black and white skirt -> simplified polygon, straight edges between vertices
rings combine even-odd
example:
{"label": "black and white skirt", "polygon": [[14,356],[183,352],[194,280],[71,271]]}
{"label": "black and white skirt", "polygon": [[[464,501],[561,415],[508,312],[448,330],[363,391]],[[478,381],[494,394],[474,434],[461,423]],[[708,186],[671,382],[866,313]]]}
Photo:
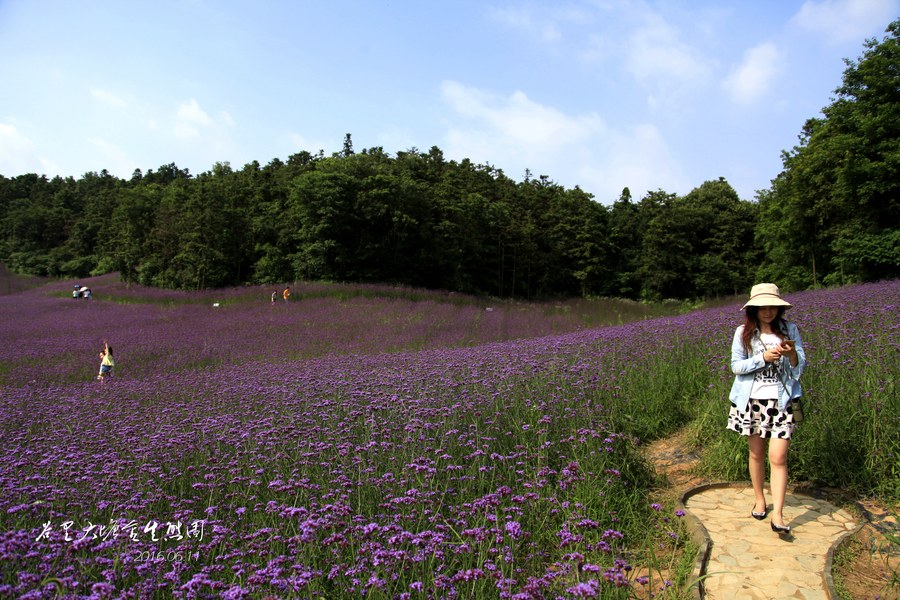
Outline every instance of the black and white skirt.
{"label": "black and white skirt", "polygon": [[788,403],[784,410],[780,410],[778,406],[778,399],[758,399],[750,398],[746,413],[739,411],[737,407],[732,404],[728,419],[727,428],[744,436],[758,435],[762,438],[790,439],[795,426],[792,403]]}

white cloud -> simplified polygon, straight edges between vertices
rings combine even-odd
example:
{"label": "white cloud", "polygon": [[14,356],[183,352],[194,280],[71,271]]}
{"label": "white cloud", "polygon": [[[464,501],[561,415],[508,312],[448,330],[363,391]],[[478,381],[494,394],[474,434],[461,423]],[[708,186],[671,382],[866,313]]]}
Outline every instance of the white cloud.
{"label": "white cloud", "polygon": [[200,105],[196,99],[192,98],[177,107],[174,124],[172,130],[176,138],[185,141],[195,140],[206,144],[212,149],[221,149],[231,144],[228,130],[234,127],[234,120],[228,112],[220,111],[217,119],[212,118]]}
{"label": "white cloud", "polygon": [[130,176],[133,172],[137,165],[134,161],[130,160],[124,150],[114,143],[95,137],[90,137],[87,141],[99,152],[91,157],[98,164],[104,165],[104,168],[111,173],[124,177]]}
{"label": "white cloud", "polygon": [[778,74],[781,62],[781,54],[775,44],[771,42],[766,42],[748,50],[744,54],[742,63],[726,78],[723,84],[731,99],[738,104],[750,105],[765,95],[772,86],[775,78]]}
{"label": "white cloud", "polygon": [[497,96],[466,86],[454,81],[446,81],[441,84],[441,91],[444,101],[458,114],[473,120],[474,131],[487,133],[509,143],[521,145],[525,151],[534,150],[547,151],[580,142],[606,128],[603,120],[595,114],[571,117],[554,108],[541,105],[532,101],[522,91],[517,91],[507,98]]}
{"label": "white cloud", "polygon": [[636,198],[658,188],[680,193],[688,187],[687,178],[683,176],[682,167],[669,148],[660,131],[653,125],[643,124],[626,131],[611,130],[602,117],[593,113],[585,115],[569,115],[555,108],[534,102],[520,91],[503,97],[447,80],[441,85],[442,97],[454,113],[449,117],[445,140],[441,145],[448,157],[458,160],[468,158],[477,163],[487,162],[501,169],[513,179],[520,180],[528,168],[535,177],[545,175],[567,187],[579,186],[594,195],[598,201],[609,203],[616,199],[624,187],[629,186]]}
{"label": "white cloud", "polygon": [[[416,146],[416,137],[415,132],[411,129],[406,127],[390,126],[386,126],[376,135],[377,144],[381,146],[387,151],[407,150]],[[428,147],[420,150],[428,150]]]}
{"label": "white cloud", "polygon": [[174,127],[175,136],[180,139],[188,139],[200,137],[200,127],[209,127],[213,125],[213,121],[199,105],[196,99],[192,98],[178,106],[176,114],[176,121]]}
{"label": "white cloud", "polygon": [[625,45],[622,41],[617,39],[613,36],[600,32],[596,32],[587,35],[585,44],[585,48],[578,57],[583,61],[590,64],[602,64],[607,61],[618,61],[620,56],[622,56],[622,49]]}
{"label": "white cloud", "polygon": [[219,122],[224,126],[228,127],[232,127],[236,124],[230,114],[226,111],[219,111]]}
{"label": "white cloud", "polygon": [[597,161],[580,165],[577,172],[577,176],[583,188],[595,194],[599,200],[608,204],[618,198],[624,188],[628,187],[635,199],[641,198],[649,191],[660,189],[672,193],[685,193],[690,187],[690,182],[684,174],[682,166],[672,152],[660,131],[654,125],[645,123],[637,126],[629,131],[617,132],[604,141],[604,151]]}
{"label": "white cloud", "polygon": [[111,107],[120,108],[126,106],[126,102],[123,99],[109,91],[97,88],[90,89],[91,96],[103,103]]}
{"label": "white cloud", "polygon": [[896,17],[900,7],[898,0],[806,0],[793,19],[804,29],[823,35],[831,43],[839,43],[857,41],[861,42],[865,37],[871,37],[873,29],[880,32]]}
{"label": "white cloud", "polygon": [[177,110],[177,115],[178,119],[187,122],[203,125],[208,125],[212,124],[212,120],[200,106],[196,99],[192,98],[181,104]]}
{"label": "white cloud", "polygon": [[511,28],[523,30],[531,30],[534,26],[534,20],[531,11],[523,7],[514,8],[509,7],[505,8],[492,8],[489,13],[494,20]]}
{"label": "white cloud", "polygon": [[59,169],[50,161],[38,155],[35,144],[28,138],[19,133],[15,125],[0,123],[0,174],[11,177],[26,173],[33,173],[55,175],[59,173]]}
{"label": "white cloud", "polygon": [[558,25],[553,15],[547,14],[537,15],[530,8],[519,7],[515,8],[496,8],[491,10],[489,14],[497,22],[512,29],[520,31],[545,43],[552,43],[560,40],[562,36]]}
{"label": "white cloud", "polygon": [[639,84],[650,90],[650,103],[652,107],[666,105],[688,92],[706,84],[712,71],[710,63],[698,50],[681,40],[679,31],[657,14],[647,13],[644,17],[645,24],[633,31],[626,42],[625,66]]}
{"label": "white cloud", "polygon": [[286,141],[286,151],[288,156],[302,151],[306,151],[312,154],[316,154],[321,150],[327,154],[330,152],[329,145],[324,143],[320,140],[313,139],[296,133],[290,132],[283,136]]}
{"label": "white cloud", "polygon": [[[215,112],[209,112],[193,97],[177,105],[174,114],[165,115],[161,120],[152,119],[147,128],[152,131],[158,125],[161,136],[157,136],[162,144],[168,144],[165,155],[178,164],[191,164],[193,172],[201,172],[218,162],[229,162],[236,165],[245,161],[247,157],[242,155],[232,135],[239,128],[229,112],[222,110]],[[167,133],[175,139],[164,139]]]}
{"label": "white cloud", "polygon": [[181,140],[187,140],[200,137],[200,133],[198,128],[187,123],[179,122],[174,125],[173,130],[175,137]]}

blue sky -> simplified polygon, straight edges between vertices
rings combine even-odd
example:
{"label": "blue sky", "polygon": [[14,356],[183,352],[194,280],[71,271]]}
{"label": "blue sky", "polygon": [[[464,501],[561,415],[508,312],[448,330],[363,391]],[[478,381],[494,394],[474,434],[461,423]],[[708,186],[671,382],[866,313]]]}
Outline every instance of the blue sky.
{"label": "blue sky", "polygon": [[707,180],[725,177],[745,200],[754,198],[781,170],[781,152],[795,145],[804,122],[829,104],[845,67],[842,58],[858,59],[867,38],[883,39],[885,26],[900,15],[900,0],[454,0],[283,1],[195,0],[136,2],[121,0],[0,0],[0,174],[10,177],[28,172],[76,177],[104,169],[121,178],[172,162],[196,175],[225,160],[237,170],[255,159],[263,165],[303,150],[337,152],[350,132],[356,151],[380,145],[387,153],[438,146],[448,159],[489,163],[519,182],[527,169],[571,189],[577,185],[609,205],[627,185],[636,199],[655,189],[683,195]]}

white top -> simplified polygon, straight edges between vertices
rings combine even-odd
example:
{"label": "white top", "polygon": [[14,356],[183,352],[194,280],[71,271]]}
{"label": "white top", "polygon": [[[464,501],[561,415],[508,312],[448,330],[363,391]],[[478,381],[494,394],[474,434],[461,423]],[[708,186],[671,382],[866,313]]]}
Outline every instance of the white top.
{"label": "white top", "polygon": [[[758,399],[775,399],[779,398],[780,387],[782,384],[777,371],[778,362],[768,363],[764,368],[756,372],[751,389],[750,397]],[[771,350],[778,346],[781,341],[779,337],[774,334],[760,334],[760,339],[766,350]]]}

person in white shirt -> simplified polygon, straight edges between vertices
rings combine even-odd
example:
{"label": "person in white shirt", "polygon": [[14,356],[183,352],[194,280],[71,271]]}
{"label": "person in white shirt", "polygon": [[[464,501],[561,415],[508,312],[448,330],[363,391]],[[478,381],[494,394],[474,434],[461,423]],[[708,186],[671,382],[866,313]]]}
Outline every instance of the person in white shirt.
{"label": "person in white shirt", "polygon": [[767,439],[772,501],[771,529],[779,534],[790,534],[790,527],[784,523],[783,508],[788,479],[787,457],[790,440],[799,417],[795,412],[802,392],[799,380],[807,361],[798,327],[783,317],[792,305],[783,299],[777,286],[768,282],[753,286],[750,299],[742,308],[745,322],[735,330],[731,350],[731,367],[736,377],[730,393],[731,406],[727,428],[749,438],[749,469],[756,502],[751,510],[751,517],[764,520],[768,513],[764,489]]}

